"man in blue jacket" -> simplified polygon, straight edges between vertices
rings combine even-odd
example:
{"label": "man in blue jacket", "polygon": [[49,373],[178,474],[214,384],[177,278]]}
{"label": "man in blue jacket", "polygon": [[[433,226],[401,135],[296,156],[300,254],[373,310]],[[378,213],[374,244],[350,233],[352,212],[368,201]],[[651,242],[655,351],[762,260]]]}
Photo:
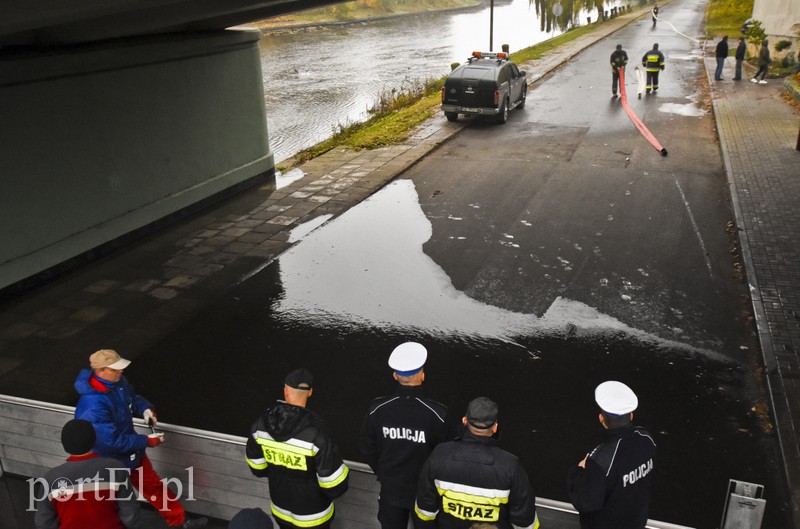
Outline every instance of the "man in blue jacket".
{"label": "man in blue jacket", "polygon": [[90,355],[90,368],[81,370],[73,386],[80,395],[74,417],[91,422],[96,432],[96,442],[93,451],[98,455],[114,458],[133,472],[131,478],[134,486],[159,512],[170,526],[193,528],[204,527],[207,523],[207,518],[188,519],[180,502],[171,496],[150,462],[145,452],[146,447],[155,447],[163,442],[163,434],[144,435],[136,433],[133,423],[133,415],[141,417],[148,423],[155,425],[157,418],[151,403],[136,393],[122,373],[131,362],[121,357],[115,350],[101,349]]}

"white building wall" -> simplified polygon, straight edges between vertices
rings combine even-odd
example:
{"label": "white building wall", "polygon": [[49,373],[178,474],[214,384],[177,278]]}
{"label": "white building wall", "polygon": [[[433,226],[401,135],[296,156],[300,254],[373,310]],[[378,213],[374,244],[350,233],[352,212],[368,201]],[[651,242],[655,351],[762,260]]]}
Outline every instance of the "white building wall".
{"label": "white building wall", "polygon": [[762,26],[771,39],[778,37],[789,39],[798,37],[797,30],[800,29],[800,0],[754,0],[753,18],[762,22]]}

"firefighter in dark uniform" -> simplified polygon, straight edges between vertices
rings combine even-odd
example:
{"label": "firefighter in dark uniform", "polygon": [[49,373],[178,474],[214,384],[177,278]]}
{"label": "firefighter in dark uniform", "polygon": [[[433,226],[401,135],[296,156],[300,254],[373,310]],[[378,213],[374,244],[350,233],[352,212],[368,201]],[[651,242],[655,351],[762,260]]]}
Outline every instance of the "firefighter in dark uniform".
{"label": "firefighter in dark uniform", "polygon": [[617,97],[618,86],[620,77],[620,71],[624,71],[626,65],[628,61],[627,53],[623,50],[621,44],[617,44],[615,51],[611,53],[610,61],[612,72],[612,97],[615,98]]}
{"label": "firefighter in dark uniform", "polygon": [[659,49],[658,43],[655,43],[652,50],[648,51],[642,58],[642,66],[645,68],[647,77],[646,80],[646,93],[650,94],[651,88],[654,93],[659,89],[659,73],[664,70],[665,64],[665,59],[663,54]]}
{"label": "firefighter in dark uniform", "polygon": [[475,524],[487,524],[498,529],[537,529],[540,525],[536,511],[534,494],[526,472],[518,458],[498,446],[497,431],[498,406],[487,397],[478,397],[469,403],[466,415],[462,420],[466,427],[461,438],[436,447],[421,471],[415,507],[415,528],[436,527],[442,529],[469,529]]}
{"label": "firefighter in dark uniform", "polygon": [[647,523],[652,479],[656,454],[656,446],[651,436],[644,428],[632,426],[633,412],[637,407],[638,399],[631,389],[620,381],[606,381],[595,389],[595,399],[600,409],[599,420],[604,428],[605,440],[569,471],[568,484],[570,501],[580,514],[581,529],[644,529]]}
{"label": "firefighter in dark uniform", "polygon": [[459,427],[444,405],[423,395],[421,386],[425,378],[424,365],[427,358],[427,351],[423,345],[413,342],[406,342],[396,347],[390,356],[388,363],[399,385],[395,394],[372,399],[363,422],[359,440],[359,446],[363,457],[375,473],[381,485],[378,516],[382,529],[406,529],[414,502],[420,469],[435,446],[456,437]]}
{"label": "firefighter in dark uniform", "polygon": [[268,477],[271,502],[271,512],[281,529],[328,529],[334,517],[334,499],[344,494],[348,487],[349,470],[339,455],[337,447],[321,418],[306,408],[307,400],[312,394],[313,376],[305,369],[297,369],[285,377],[284,401],[279,401],[253,424],[246,446],[246,460],[253,474],[259,477]]}

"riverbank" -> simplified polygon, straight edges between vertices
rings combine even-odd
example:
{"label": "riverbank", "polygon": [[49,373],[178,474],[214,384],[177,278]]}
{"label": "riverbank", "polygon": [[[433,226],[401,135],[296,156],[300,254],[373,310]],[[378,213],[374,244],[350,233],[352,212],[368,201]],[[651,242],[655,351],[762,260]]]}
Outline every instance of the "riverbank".
{"label": "riverbank", "polygon": [[[342,147],[355,150],[369,149],[399,144],[407,140],[416,128],[426,120],[436,115],[439,109],[440,93],[445,77],[438,79],[430,79],[418,84],[417,90],[400,94],[401,98],[388,102],[376,101],[373,110],[373,114],[368,120],[346,126],[339,126],[332,137],[301,151],[275,165],[279,171],[286,172],[299,165],[338,147]],[[582,26],[577,27],[559,35],[518,51],[511,54],[511,60],[520,65],[527,63],[526,68],[532,72],[542,67],[532,61],[546,60],[546,56],[555,54],[562,47],[586,35],[599,31],[617,18],[610,18],[605,21],[601,20]],[[633,13],[650,8],[646,7],[633,8]],[[532,75],[529,82],[534,80]]]}
{"label": "riverbank", "polygon": [[[404,5],[391,10],[380,6],[367,6],[365,2],[350,2],[330,7],[310,10],[254,22],[248,25],[254,26],[264,33],[276,33],[298,31],[331,26],[342,26],[400,18],[423,16],[434,13],[460,12],[483,9],[486,5],[486,0],[432,0],[428,3],[422,2],[412,5]],[[353,5],[349,9],[344,6]]]}

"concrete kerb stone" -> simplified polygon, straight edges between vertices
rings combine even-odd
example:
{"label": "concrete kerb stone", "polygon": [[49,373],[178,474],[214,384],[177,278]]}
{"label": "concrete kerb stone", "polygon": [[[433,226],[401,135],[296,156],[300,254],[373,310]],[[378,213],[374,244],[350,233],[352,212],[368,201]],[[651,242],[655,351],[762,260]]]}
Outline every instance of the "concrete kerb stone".
{"label": "concrete kerb stone", "polygon": [[[797,429],[797,404],[800,400],[800,392],[795,382],[784,380],[775,337],[781,335],[786,324],[775,323],[782,315],[774,314],[771,318],[770,308],[773,304],[768,293],[776,290],[776,278],[770,276],[760,277],[759,270],[765,267],[758,264],[770,258],[758,251],[762,228],[751,224],[745,203],[749,198],[750,189],[744,189],[745,197],[741,196],[737,178],[743,180],[746,187],[762,185],[769,188],[771,175],[779,179],[781,175],[793,176],[790,166],[756,169],[765,163],[762,159],[764,146],[755,140],[763,133],[764,122],[752,119],[754,100],[740,97],[733,91],[729,97],[725,90],[714,90],[710,61],[706,61],[705,70],[712,89],[712,110],[715,121],[734,214],[737,223],[740,251],[747,278],[758,338],[760,343],[771,410],[776,426],[780,451],[784,466],[784,476],[787,482],[795,528],[800,522],[800,440]],[[746,150],[754,152],[737,152],[737,163],[733,164],[733,155],[735,147],[727,135],[729,130],[738,134],[747,134],[752,140],[744,143]],[[769,219],[769,223],[781,221]]]}

